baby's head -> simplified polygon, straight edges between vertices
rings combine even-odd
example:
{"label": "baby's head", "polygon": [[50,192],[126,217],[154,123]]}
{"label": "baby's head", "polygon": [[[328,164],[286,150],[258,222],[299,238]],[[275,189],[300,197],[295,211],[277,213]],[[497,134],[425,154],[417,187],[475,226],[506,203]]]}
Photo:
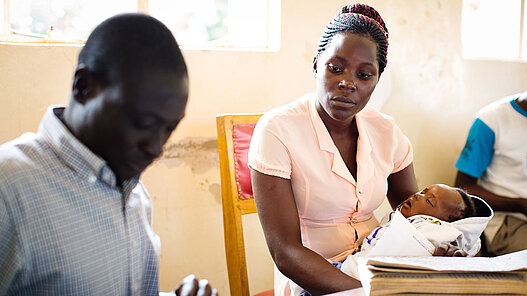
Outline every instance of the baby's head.
{"label": "baby's head", "polygon": [[451,222],[475,215],[475,207],[474,202],[468,194],[459,188],[455,188],[442,184],[434,184],[411,196],[397,207],[400,211],[402,215],[408,218],[415,215],[427,215],[432,216],[444,221]]}

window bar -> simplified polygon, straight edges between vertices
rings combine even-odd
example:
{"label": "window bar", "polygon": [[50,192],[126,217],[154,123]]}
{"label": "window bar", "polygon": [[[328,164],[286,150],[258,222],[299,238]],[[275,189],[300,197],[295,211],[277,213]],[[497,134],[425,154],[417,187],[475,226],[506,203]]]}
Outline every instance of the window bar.
{"label": "window bar", "polygon": [[9,0],[3,0],[4,18],[4,23],[2,24],[3,28],[3,32],[2,30],[3,35],[8,36],[10,35],[10,30],[9,5]]}
{"label": "window bar", "polygon": [[525,11],[525,0],[521,0],[521,11],[520,26],[520,30],[519,35],[520,33],[519,44],[519,59],[520,59],[524,58],[522,54],[523,50],[524,42],[524,29],[525,19],[524,21],[525,14],[524,9]]}
{"label": "window bar", "polygon": [[148,13],[148,7],[149,1],[147,0],[137,0],[137,11],[141,13]]}
{"label": "window bar", "polygon": [[266,48],[270,48],[270,43],[271,26],[271,6],[270,2],[272,1],[267,1],[266,13],[266,19],[267,23],[266,30],[266,39],[265,46]]}

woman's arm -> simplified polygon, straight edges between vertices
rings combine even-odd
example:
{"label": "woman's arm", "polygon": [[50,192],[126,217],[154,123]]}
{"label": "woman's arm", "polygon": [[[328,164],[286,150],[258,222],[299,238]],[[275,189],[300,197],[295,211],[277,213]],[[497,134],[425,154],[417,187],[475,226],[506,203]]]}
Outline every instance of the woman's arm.
{"label": "woman's arm", "polygon": [[464,189],[469,193],[477,196],[482,198],[490,205],[493,210],[499,211],[520,212],[527,215],[527,198],[510,198],[498,195],[486,190],[478,184],[478,179],[464,173],[460,171],[458,171],[455,182],[455,186]]}
{"label": "woman's arm", "polygon": [[259,217],[271,255],[278,269],[286,276],[314,295],[325,294],[361,287],[360,282],[348,276],[336,268],[318,254],[302,245],[299,219],[295,201],[293,194],[290,180],[278,177],[263,174],[251,168],[251,174],[254,196]]}
{"label": "woman's arm", "polygon": [[418,191],[418,188],[414,171],[413,163],[407,166],[407,167],[400,171],[392,174],[388,177],[388,187],[387,196],[391,206],[393,210],[394,209],[411,195]]}

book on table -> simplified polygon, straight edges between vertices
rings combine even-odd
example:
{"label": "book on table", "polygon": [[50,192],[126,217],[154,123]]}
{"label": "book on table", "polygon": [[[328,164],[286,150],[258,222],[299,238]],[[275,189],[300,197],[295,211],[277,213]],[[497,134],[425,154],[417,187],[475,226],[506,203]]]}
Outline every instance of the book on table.
{"label": "book on table", "polygon": [[497,295],[503,294],[510,295],[527,295],[527,250],[495,257],[392,257],[384,256],[359,258],[359,275],[366,295],[392,295],[396,294],[429,295]]}

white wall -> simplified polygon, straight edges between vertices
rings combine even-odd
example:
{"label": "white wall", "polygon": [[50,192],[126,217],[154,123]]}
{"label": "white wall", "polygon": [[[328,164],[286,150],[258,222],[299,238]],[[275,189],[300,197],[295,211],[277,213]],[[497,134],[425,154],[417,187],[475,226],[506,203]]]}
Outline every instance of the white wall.
{"label": "white wall", "polygon": [[[161,237],[163,244],[161,267],[161,289],[166,290],[173,288],[187,273],[194,272],[200,277],[208,278],[222,295],[229,295],[223,240],[219,170],[216,141],[215,114],[229,112],[261,112],[289,102],[303,94],[314,90],[315,82],[311,72],[311,64],[318,40],[324,26],[346,1],[282,0],[282,39],[280,51],[271,53],[226,51],[183,51],[190,70],[191,92],[187,115],[170,140],[165,154],[144,173],[142,178],[154,199],[155,213],[154,228]],[[366,1],[381,11],[390,32],[389,63],[393,86],[391,94],[382,111],[393,116],[412,142],[415,150],[415,167],[420,187],[435,183],[453,184],[455,173],[453,165],[463,145],[468,128],[476,111],[491,101],[526,88],[527,68],[525,63],[489,61],[466,61],[461,56],[460,30],[461,18],[461,0],[424,1],[420,0],[378,0]],[[78,47],[0,45],[0,144],[24,132],[35,131],[47,105],[67,103]],[[246,225],[251,288],[253,292],[272,288],[272,267],[256,215],[244,220]]]}

